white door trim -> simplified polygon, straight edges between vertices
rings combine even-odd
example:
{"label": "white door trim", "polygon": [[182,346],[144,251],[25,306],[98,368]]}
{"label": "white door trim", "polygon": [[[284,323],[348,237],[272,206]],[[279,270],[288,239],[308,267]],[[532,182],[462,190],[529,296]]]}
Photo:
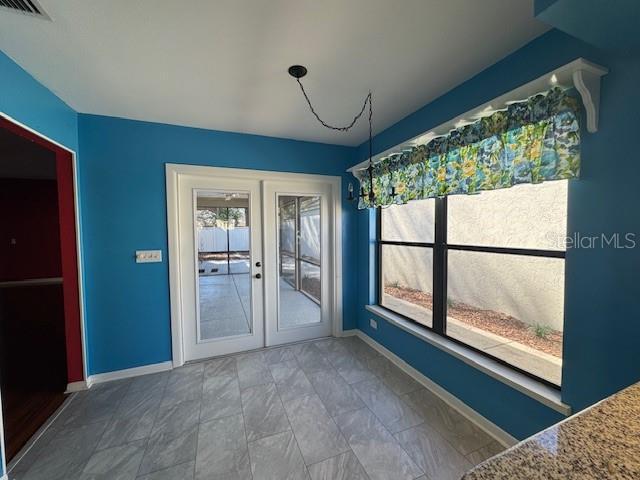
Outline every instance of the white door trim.
{"label": "white door trim", "polygon": [[235,178],[261,180],[290,181],[320,181],[331,184],[333,195],[333,212],[334,224],[332,240],[334,283],[333,323],[332,330],[334,336],[340,336],[342,332],[342,221],[341,188],[341,177],[335,176],[254,170],[235,168],[217,167],[175,164],[167,163],[165,167],[166,175],[167,214],[171,325],[173,367],[184,365],[184,343],[182,327],[182,316],[183,306],[180,258],[180,244],[178,222],[178,179],[180,175],[190,175],[223,178]]}
{"label": "white door trim", "polygon": [[[17,120],[0,110],[0,117],[14,124],[67,151],[71,154],[72,164],[74,196],[74,205],[76,240],[76,259],[78,275],[78,289],[80,320],[82,357],[84,382],[88,379],[87,362],[87,356],[85,318],[84,279],[83,252],[81,240],[81,234],[78,180],[77,155],[75,151]],[[0,461],[3,467],[3,471],[6,472],[6,462],[4,442],[4,432],[2,422],[2,414],[0,408],[0,451],[1,449]],[[0,406],[2,400],[0,391]]]}

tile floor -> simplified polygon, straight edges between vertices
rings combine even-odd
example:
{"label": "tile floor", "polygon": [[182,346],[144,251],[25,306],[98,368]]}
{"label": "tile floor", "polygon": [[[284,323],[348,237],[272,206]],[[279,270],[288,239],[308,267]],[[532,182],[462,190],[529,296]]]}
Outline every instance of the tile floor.
{"label": "tile floor", "polygon": [[[202,339],[210,339],[245,334],[249,333],[251,313],[250,300],[251,277],[247,274],[233,274],[231,275],[212,275],[199,277],[200,319],[200,334]],[[319,305],[314,302],[301,292],[297,291],[282,279],[279,292],[280,324],[284,328],[318,322],[321,314]]]}
{"label": "tile floor", "polygon": [[297,479],[326,480],[431,479],[457,480],[468,469],[502,450],[498,443],[413,380],[356,337],[326,339],[196,363],[172,371],[97,385],[87,392],[78,393],[9,476],[11,480],[107,479],[114,480]]}

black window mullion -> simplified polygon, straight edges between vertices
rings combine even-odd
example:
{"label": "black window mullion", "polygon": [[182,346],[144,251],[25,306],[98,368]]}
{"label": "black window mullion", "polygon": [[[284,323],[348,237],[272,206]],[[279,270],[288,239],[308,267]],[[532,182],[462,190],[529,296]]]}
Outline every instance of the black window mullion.
{"label": "black window mullion", "polygon": [[377,211],[376,238],[377,238],[376,253],[376,259],[375,264],[373,268],[378,270],[376,272],[378,281],[377,282],[377,287],[375,290],[376,297],[374,300],[374,304],[380,304],[382,300],[383,289],[384,287],[382,284],[383,277],[382,276],[382,263],[381,265],[382,257],[382,208],[378,206]]}
{"label": "black window mullion", "polygon": [[433,276],[432,280],[433,290],[433,315],[432,322],[433,328],[436,332],[444,335],[446,330],[446,296],[447,292],[446,279],[447,274],[446,249],[447,216],[446,207],[446,198],[435,198],[435,239],[433,251]]}

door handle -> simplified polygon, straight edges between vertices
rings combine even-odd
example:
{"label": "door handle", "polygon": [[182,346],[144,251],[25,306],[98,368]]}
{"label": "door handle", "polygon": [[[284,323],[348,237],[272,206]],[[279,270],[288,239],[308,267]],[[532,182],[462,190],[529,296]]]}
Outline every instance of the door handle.
{"label": "door handle", "polygon": [[255,276],[256,279],[261,279],[262,277],[261,273],[256,273]]}

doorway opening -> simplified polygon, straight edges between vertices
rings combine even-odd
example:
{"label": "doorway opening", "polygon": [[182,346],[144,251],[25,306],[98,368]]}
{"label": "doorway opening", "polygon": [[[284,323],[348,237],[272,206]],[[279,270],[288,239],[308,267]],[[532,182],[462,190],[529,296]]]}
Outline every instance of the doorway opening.
{"label": "doorway opening", "polygon": [[33,435],[63,403],[70,385],[84,381],[78,281],[73,162],[70,152],[5,119],[0,117],[0,263],[0,381],[6,460],[19,459],[17,455]]}

